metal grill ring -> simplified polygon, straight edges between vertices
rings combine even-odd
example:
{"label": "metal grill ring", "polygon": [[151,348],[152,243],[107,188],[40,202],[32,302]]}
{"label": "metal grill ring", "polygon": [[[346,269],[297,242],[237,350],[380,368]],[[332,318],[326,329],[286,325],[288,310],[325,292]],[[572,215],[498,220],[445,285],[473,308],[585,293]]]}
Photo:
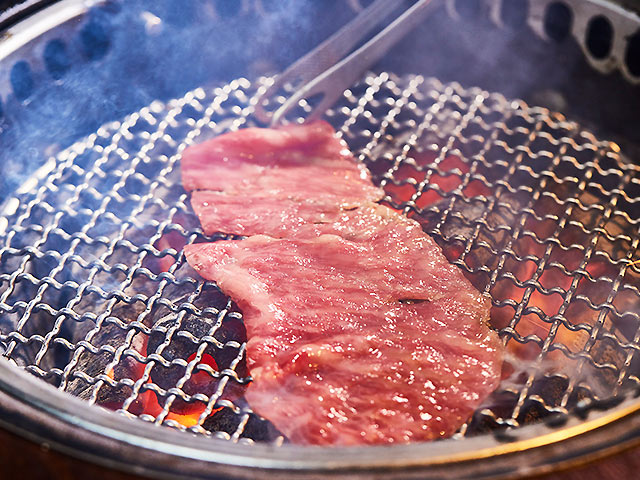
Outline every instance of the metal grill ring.
{"label": "metal grill ring", "polygon": [[[456,435],[458,439],[486,433],[517,435],[518,427],[544,419],[570,415],[639,385],[640,318],[638,314],[640,167],[626,161],[615,143],[603,141],[562,116],[484,91],[415,76],[401,78],[385,73],[373,75],[344,93],[343,101],[326,116],[387,193],[384,202],[418,220],[441,245],[449,259],[465,271],[477,287],[493,298],[492,320],[508,347],[512,367],[499,390]],[[250,380],[246,370],[241,312],[211,283],[201,281],[183,260],[182,246],[204,237],[180,184],[178,162],[185,147],[223,132],[252,125],[253,100],[269,82],[240,79],[208,92],[200,88],[166,104],[156,102],[120,122],[111,123],[54,157],[6,203],[0,220],[0,340],[4,356],[57,388],[130,417],[235,442],[285,443],[283,437],[264,419],[256,416],[238,393]]]}

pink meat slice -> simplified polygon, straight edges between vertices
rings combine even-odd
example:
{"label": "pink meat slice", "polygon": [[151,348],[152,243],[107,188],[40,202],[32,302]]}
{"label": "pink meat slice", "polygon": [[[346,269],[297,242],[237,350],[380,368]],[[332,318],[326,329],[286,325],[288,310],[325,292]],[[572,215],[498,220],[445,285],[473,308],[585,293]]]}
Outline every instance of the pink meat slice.
{"label": "pink meat slice", "polygon": [[[248,334],[247,359],[254,380],[246,395],[251,407],[274,423],[293,443],[325,445],[375,444],[436,439],[453,434],[499,383],[502,349],[497,334],[486,326],[490,303],[469,284],[459,270],[448,263],[433,240],[415,230],[415,222],[398,220],[401,216],[392,211],[386,224],[353,229],[355,241],[310,230],[295,238],[280,239],[259,235],[240,240],[185,246],[187,261],[205,278],[217,282],[221,289],[232,297],[243,311]],[[378,248],[391,243],[395,248]]]}
{"label": "pink meat slice", "polygon": [[369,172],[364,165],[357,162],[341,140],[336,137],[333,128],[325,122],[315,122],[310,124],[289,126],[276,129],[250,128],[228,133],[188,148],[184,151],[181,162],[182,180],[184,188],[188,191],[199,190],[217,191],[242,195],[256,192],[292,199],[322,199],[327,196],[335,197],[340,205],[352,206],[364,201],[376,201],[383,197],[383,191],[372,184]]}
{"label": "pink meat slice", "polygon": [[[382,251],[392,256],[396,250],[405,248],[420,248],[425,241],[431,245],[431,239],[425,235],[420,225],[414,220],[410,219],[390,208],[376,203],[365,203],[356,208],[348,210],[341,210],[333,216],[326,215],[324,221],[318,221],[291,228],[286,236],[303,239],[314,238],[324,234],[330,234],[337,235],[347,240],[362,242],[370,249],[373,256]],[[404,254],[407,250],[401,250],[398,254]],[[265,234],[273,236],[270,232]]]}
{"label": "pink meat slice", "polygon": [[[298,200],[279,197],[257,192],[242,197],[219,192],[197,191],[192,194],[191,204],[201,221],[204,232],[209,235],[217,232],[247,236],[262,234],[278,238],[291,237],[314,237],[323,234],[335,234],[347,239],[368,238],[375,232],[382,229],[394,229],[397,236],[410,235],[424,236],[421,227],[414,221],[410,220],[387,207],[369,202],[362,203],[358,207],[347,209],[336,202],[335,197],[327,197],[321,200]],[[391,236],[387,235],[381,238],[393,240]],[[387,245],[393,249],[395,245]]]}
{"label": "pink meat slice", "polygon": [[192,193],[191,204],[201,223],[204,232],[209,235],[219,232],[246,236],[260,234],[266,234],[276,237],[291,236],[301,227],[309,223],[332,223],[339,219],[342,208],[338,203],[336,197],[328,196],[324,199],[312,200],[301,200],[275,195],[271,195],[260,192],[246,192],[243,196],[211,191],[196,191]]}

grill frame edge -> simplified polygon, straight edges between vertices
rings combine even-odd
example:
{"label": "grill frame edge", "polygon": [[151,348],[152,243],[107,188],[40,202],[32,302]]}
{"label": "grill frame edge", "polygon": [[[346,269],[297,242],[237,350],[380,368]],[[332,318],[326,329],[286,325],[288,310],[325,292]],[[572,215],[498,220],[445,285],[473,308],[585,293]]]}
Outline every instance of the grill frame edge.
{"label": "grill frame edge", "polygon": [[162,439],[157,434],[160,427],[128,419],[113,412],[97,408],[62,392],[13,366],[7,359],[0,361],[0,425],[30,440],[65,454],[127,472],[162,478],[254,478],[261,479],[284,478],[314,478],[318,475],[357,479],[380,475],[389,478],[459,479],[468,477],[506,479],[540,474],[587,463],[640,445],[640,400],[628,398],[612,411],[597,414],[583,422],[575,418],[569,420],[567,428],[538,437],[538,432],[545,425],[531,425],[518,429],[527,436],[522,440],[506,443],[484,437],[469,438],[463,450],[455,440],[390,447],[349,447],[343,448],[252,445],[232,444],[223,440],[202,438],[163,428]]}

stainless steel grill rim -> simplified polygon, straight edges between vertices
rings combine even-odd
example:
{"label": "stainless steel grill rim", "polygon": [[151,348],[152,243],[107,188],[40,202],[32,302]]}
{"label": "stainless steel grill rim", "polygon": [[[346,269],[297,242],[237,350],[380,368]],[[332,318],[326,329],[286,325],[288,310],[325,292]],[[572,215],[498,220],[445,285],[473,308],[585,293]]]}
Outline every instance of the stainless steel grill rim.
{"label": "stainless steel grill rim", "polygon": [[585,418],[570,417],[562,432],[550,432],[545,425],[522,426],[521,432],[526,440],[504,443],[490,437],[475,437],[463,442],[453,440],[404,446],[331,448],[290,446],[286,449],[260,444],[251,445],[233,444],[222,440],[191,436],[165,428],[161,436],[156,427],[142,423],[138,425],[119,415],[93,407],[80,400],[64,394],[2,359],[0,363],[0,424],[40,443],[47,448],[53,448],[100,464],[159,478],[314,478],[335,476],[341,478],[391,478],[460,479],[472,476],[479,478],[518,478],[569,466],[577,462],[592,461],[638,444],[640,437],[640,417],[636,398],[628,399],[615,411],[590,411]]}
{"label": "stainless steel grill rim", "polygon": [[[244,355],[244,344],[232,339],[222,343],[214,336],[228,318],[241,318],[226,299],[214,306],[195,304],[204,288],[214,288],[185,273],[181,251],[171,247],[159,250],[156,244],[166,233],[175,232],[188,243],[203,235],[186,202],[187,194],[181,189],[176,165],[184,148],[195,141],[251,124],[252,100],[264,88],[241,79],[207,93],[201,88],[165,105],[157,102],[124,120],[106,126],[53,159],[5,205],[0,304],[3,311],[2,341],[5,355],[36,375],[95,404],[103,387],[127,389],[120,413],[185,430],[181,423],[168,417],[175,399],[205,407],[191,431],[207,435],[212,432],[202,426],[214,408],[225,407],[234,413],[237,421],[231,431],[213,431],[214,435],[236,442],[252,442],[245,429],[253,415],[249,406],[222,398],[227,385],[249,381],[235,372]],[[637,312],[619,312],[613,301],[618,291],[630,292],[637,302],[638,287],[623,280],[628,268],[633,272],[638,237],[626,232],[612,236],[605,221],[615,215],[631,226],[639,224],[638,218],[615,208],[618,198],[632,205],[638,200],[625,192],[638,182],[638,167],[623,161],[615,144],[603,142],[557,114],[480,90],[418,77],[397,78],[385,73],[368,76],[363,83],[346,92],[343,104],[327,116],[389,194],[385,201],[419,219],[435,214],[439,221],[425,224],[428,232],[447,243],[462,241],[466,247],[455,263],[471,274],[490,275],[484,291],[491,295],[499,279],[506,279],[526,292],[564,295],[563,309],[551,316],[542,311],[551,332],[546,338],[518,333],[518,321],[541,309],[524,301],[494,298],[494,304],[514,309],[513,320],[500,331],[507,342],[540,345],[539,360],[556,349],[577,366],[572,373],[549,371],[543,361],[531,364],[525,381],[505,387],[501,393],[511,397],[509,415],[499,415],[489,406],[477,412],[474,421],[499,429],[525,424],[521,414],[533,404],[548,414],[568,415],[578,400],[571,395],[579,388],[582,402],[599,402],[623,386],[637,386],[637,375],[631,368],[637,345],[622,337],[615,324],[606,321],[611,312],[638,322]],[[612,288],[604,304],[590,304],[599,317],[593,326],[564,317],[581,279],[595,280],[584,267],[596,252],[600,236],[630,243],[623,255],[610,262],[618,271],[617,279],[607,279]],[[565,247],[558,237],[566,225],[578,226],[589,244],[582,248],[582,259],[568,290],[546,288],[539,282],[550,260],[553,247]],[[486,232],[496,231],[490,217],[497,208],[512,210],[517,205],[520,225],[497,227],[511,237],[499,250],[487,242]],[[187,393],[182,389],[195,370],[206,372],[219,382],[213,394]],[[535,199],[546,197],[560,199],[549,185],[569,185],[569,201],[558,201],[561,213],[535,211]],[[621,365],[595,358],[589,351],[604,336],[626,357]],[[217,371],[200,361],[205,351],[226,348],[237,352],[226,368]],[[573,351],[553,337],[559,328],[585,332],[590,337],[581,351]],[[163,353],[178,336],[192,342],[197,349],[194,359],[166,358]],[[540,377],[565,380],[562,398],[549,400],[534,389]],[[150,378],[154,365],[184,369],[171,388],[163,388]],[[163,409],[157,414],[131,413],[131,407],[145,391],[156,396]],[[207,333],[197,338],[181,325],[191,316],[217,318]],[[536,273],[524,283],[504,264],[512,257],[519,262],[536,261]],[[487,248],[501,261],[496,268],[465,263],[475,248]],[[581,376],[581,369],[613,372],[603,396],[588,378]],[[546,238],[527,228],[522,218],[559,223],[555,233]],[[544,248],[543,255],[523,255],[514,248],[520,236],[530,236]],[[142,375],[114,379],[113,370],[129,359],[145,367]],[[477,180],[491,188],[495,195],[466,198],[462,189]],[[446,217],[450,216],[475,230],[472,236],[448,235]],[[141,336],[149,338],[155,333],[163,336],[155,351],[145,355],[134,345]],[[107,355],[96,375],[78,364],[83,355]],[[452,154],[465,160],[470,169],[468,173],[438,167]],[[462,185],[449,192],[429,182],[434,177],[458,177]],[[595,188],[610,204],[585,204],[578,194]],[[573,210],[595,212],[596,222],[592,227],[572,217]],[[397,203],[391,186],[415,189],[408,202]],[[418,206],[422,193],[437,191],[443,200],[425,207]],[[170,326],[159,325],[152,311],[162,307],[171,319]],[[424,179],[400,178],[399,170],[407,166],[424,175]],[[171,266],[164,273],[144,262],[170,258]],[[561,173],[564,164],[587,173],[584,180]],[[465,219],[464,207],[483,205],[480,216]],[[121,335],[113,345],[99,335],[112,328]],[[610,191],[594,180],[595,176],[617,180]],[[416,151],[433,155],[427,166],[416,163]],[[63,329],[70,324],[83,333],[75,341]],[[71,295],[62,305],[47,304],[47,298],[57,299]],[[513,146],[504,138],[521,135],[525,140]],[[62,350],[69,353],[62,365],[55,363]],[[526,194],[527,202],[515,203],[514,194]],[[81,383],[86,388],[68,390],[71,382]],[[504,159],[488,153],[498,147]],[[588,156],[582,162],[568,154]],[[466,436],[466,425],[456,437]],[[271,440],[280,445],[281,436]]]}

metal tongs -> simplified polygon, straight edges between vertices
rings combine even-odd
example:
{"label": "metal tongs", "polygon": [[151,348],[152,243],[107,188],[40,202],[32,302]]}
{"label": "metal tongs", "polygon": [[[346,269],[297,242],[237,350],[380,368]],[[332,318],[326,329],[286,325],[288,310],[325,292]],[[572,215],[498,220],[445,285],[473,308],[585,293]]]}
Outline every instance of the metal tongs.
{"label": "metal tongs", "polygon": [[[281,122],[288,113],[297,106],[301,100],[322,96],[321,100],[314,106],[306,117],[307,121],[316,119],[335,103],[345,90],[351,86],[394,45],[421,22],[437,3],[433,0],[419,0],[401,14],[392,22],[370,40],[347,56],[342,58],[353,49],[355,45],[378,25],[382,19],[391,14],[401,2],[394,0],[376,0],[353,20],[313,50],[295,62],[276,78],[274,82],[257,100],[255,107],[255,115],[261,122],[273,126]],[[297,85],[296,91],[274,112],[269,112],[265,108],[266,101],[288,84]]]}

